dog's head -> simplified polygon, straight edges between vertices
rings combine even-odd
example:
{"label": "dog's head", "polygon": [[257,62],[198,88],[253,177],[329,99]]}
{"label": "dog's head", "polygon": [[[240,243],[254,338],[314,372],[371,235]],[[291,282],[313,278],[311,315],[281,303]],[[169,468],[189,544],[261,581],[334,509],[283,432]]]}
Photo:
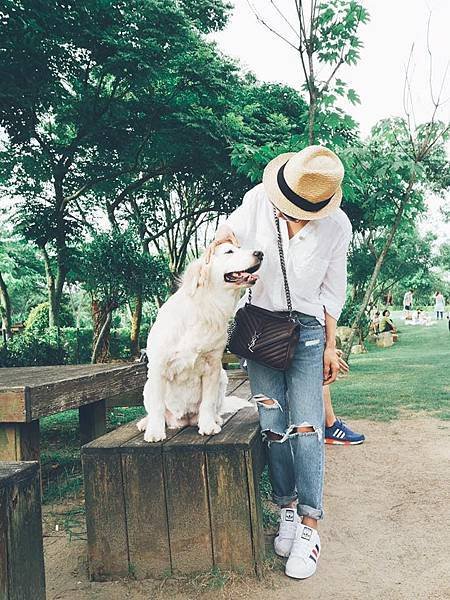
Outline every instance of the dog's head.
{"label": "dog's head", "polygon": [[237,289],[250,287],[254,285],[258,277],[255,273],[260,267],[263,259],[263,253],[258,250],[249,250],[240,248],[230,243],[223,243],[216,247],[207,264],[204,256],[190,264],[183,278],[183,285],[187,285],[191,294],[195,292],[197,288],[209,286],[214,287],[221,287]]}

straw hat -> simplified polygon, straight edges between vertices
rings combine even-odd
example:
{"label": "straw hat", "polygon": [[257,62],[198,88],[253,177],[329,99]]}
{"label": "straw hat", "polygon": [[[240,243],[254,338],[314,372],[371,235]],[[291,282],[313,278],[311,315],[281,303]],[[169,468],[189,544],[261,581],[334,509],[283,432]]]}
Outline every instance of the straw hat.
{"label": "straw hat", "polygon": [[341,185],[344,174],[344,168],[341,161],[335,153],[323,146],[315,145],[307,147],[296,153],[284,153],[269,162],[264,171],[263,178],[263,185],[270,200],[281,212],[298,219],[313,220],[323,218],[336,210],[340,205],[342,198],[342,192]]}

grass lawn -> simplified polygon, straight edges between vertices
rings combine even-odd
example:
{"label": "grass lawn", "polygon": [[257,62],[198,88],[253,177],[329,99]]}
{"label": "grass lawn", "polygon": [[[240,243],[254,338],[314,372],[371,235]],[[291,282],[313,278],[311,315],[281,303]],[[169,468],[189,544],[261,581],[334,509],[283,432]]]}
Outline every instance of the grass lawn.
{"label": "grass lawn", "polygon": [[[450,336],[447,319],[429,327],[400,325],[399,342],[390,348],[381,349],[373,345],[368,345],[369,353],[351,356],[351,374],[346,378],[338,381],[332,388],[333,405],[337,414],[350,419],[365,418],[380,420],[396,419],[403,412],[425,411],[434,416],[443,419],[450,419]],[[44,503],[52,503],[79,494],[82,484],[78,428],[78,416],[75,410],[41,419],[43,480],[44,484]],[[116,408],[109,414],[108,429],[114,428],[143,414],[143,408]]]}
{"label": "grass lawn", "polygon": [[368,354],[355,355],[351,357],[351,371],[349,377],[339,380],[332,388],[333,405],[337,414],[350,418],[366,418],[378,420],[388,420],[397,418],[402,412],[425,411],[441,419],[450,419],[450,336],[447,319],[442,320],[429,327],[415,325],[404,325],[401,320],[393,318],[399,326],[399,341],[390,348],[379,348],[372,344],[368,344]]}

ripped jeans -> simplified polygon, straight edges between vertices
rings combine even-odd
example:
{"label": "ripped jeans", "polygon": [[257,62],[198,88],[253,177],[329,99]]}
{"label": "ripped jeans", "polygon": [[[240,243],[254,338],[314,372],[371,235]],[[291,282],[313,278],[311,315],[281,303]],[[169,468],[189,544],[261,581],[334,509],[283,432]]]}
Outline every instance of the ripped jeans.
{"label": "ripped jeans", "polygon": [[[316,318],[300,313],[293,313],[301,326],[299,341],[290,368],[283,373],[249,360],[247,362],[252,394],[257,403],[263,438],[268,444],[269,468],[274,502],[281,506],[298,499],[297,511],[299,515],[319,519],[323,518],[324,445],[323,441],[324,413],[322,392],[323,374],[324,330]],[[294,432],[297,427],[312,427],[313,431],[303,432]],[[281,439],[270,440],[267,435],[271,431]],[[265,404],[261,401],[265,398],[276,400],[271,404]]]}

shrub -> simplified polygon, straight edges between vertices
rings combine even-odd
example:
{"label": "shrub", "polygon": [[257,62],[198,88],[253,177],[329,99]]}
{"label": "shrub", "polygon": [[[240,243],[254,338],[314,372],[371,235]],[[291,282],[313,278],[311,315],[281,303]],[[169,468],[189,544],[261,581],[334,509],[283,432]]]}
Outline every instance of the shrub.
{"label": "shrub", "polygon": [[[32,329],[39,332],[44,332],[49,326],[49,302],[44,302],[31,309],[25,324],[26,329]],[[69,307],[63,304],[62,303],[60,311],[60,327],[73,327],[75,323],[73,315]]]}
{"label": "shrub", "polygon": [[34,330],[25,330],[22,334],[14,335],[0,351],[0,367],[17,367],[34,366],[57,365],[65,364],[67,359],[66,353],[56,328],[50,328],[42,333],[38,333]]}

